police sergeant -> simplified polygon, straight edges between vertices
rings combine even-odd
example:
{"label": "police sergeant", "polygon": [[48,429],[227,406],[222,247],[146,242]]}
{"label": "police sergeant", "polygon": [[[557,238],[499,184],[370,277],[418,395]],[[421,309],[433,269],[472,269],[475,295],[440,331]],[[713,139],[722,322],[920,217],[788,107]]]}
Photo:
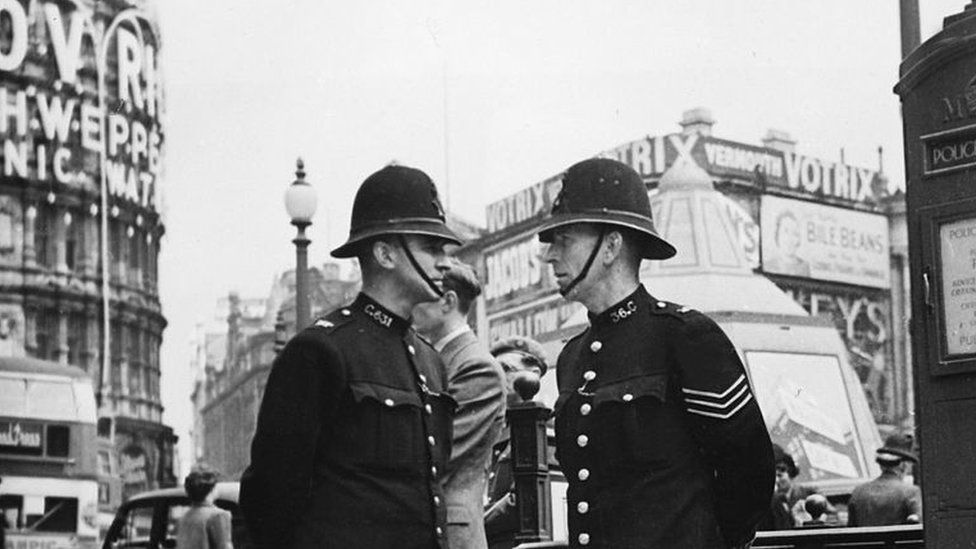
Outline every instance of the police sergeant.
{"label": "police sergeant", "polygon": [[549,245],[544,257],[551,266],[562,295],[587,307],[590,324],[586,331],[566,343],[556,366],[559,394],[555,407],[557,457],[568,480],[569,547],[632,548],[747,548],[753,539],[756,525],[769,507],[774,467],[770,439],[737,352],[719,326],[700,312],[652,297],[638,279],[642,259],[670,259],[677,251],[655,231],[645,185],[638,174],[627,165],[608,159],[589,159],[571,166],[562,177],[562,188],[547,219],[539,226],[540,240]]}
{"label": "police sergeant", "polygon": [[349,240],[331,253],[336,258],[358,257],[364,286],[353,303],[320,319],[290,340],[273,364],[262,401],[251,451],[251,464],[242,479],[241,500],[249,529],[262,548],[389,548],[426,549],[445,547],[445,508],[438,476],[450,455],[451,423],[456,404],[446,392],[445,370],[436,352],[410,328],[409,316],[414,304],[439,297],[442,276],[449,266],[444,246],[461,242],[447,226],[434,183],[423,171],[392,164],[367,177],[354,199]]}

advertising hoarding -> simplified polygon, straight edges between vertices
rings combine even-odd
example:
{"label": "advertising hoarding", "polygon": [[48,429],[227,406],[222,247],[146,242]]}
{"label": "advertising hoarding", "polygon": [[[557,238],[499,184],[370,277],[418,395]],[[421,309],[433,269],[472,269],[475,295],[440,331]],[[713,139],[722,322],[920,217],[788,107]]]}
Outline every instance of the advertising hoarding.
{"label": "advertising hoarding", "polygon": [[[103,169],[109,193],[116,198],[145,208],[156,209],[157,184],[162,168],[163,128],[162,78],[158,59],[158,40],[154,24],[132,10],[123,11],[107,23],[99,10],[52,1],[39,3],[28,10],[21,1],[0,1],[0,19],[4,20],[6,46],[0,49],[0,170],[4,178],[18,178],[77,186],[96,183]],[[51,62],[38,63],[41,58]]]}
{"label": "advertising hoarding", "polygon": [[[646,180],[656,179],[680,159],[689,159],[719,180],[732,179],[751,182],[762,190],[779,190],[786,194],[822,201],[853,206],[874,206],[886,191],[882,178],[877,171],[765,147],[696,134],[672,134],[663,136],[642,138],[602,152],[596,156],[614,159],[630,166]],[[488,205],[486,210],[487,230],[491,233],[544,217],[549,211],[561,185],[560,176],[556,175]]]}
{"label": "advertising hoarding", "polygon": [[763,272],[880,288],[890,288],[889,239],[887,219],[881,215],[772,196],[763,196],[760,216]]}
{"label": "advertising hoarding", "polygon": [[564,300],[557,293],[517,308],[505,311],[488,318],[489,334],[489,342],[512,336],[523,336],[543,341],[549,341],[562,329],[570,327],[567,322],[579,315],[583,308],[581,304]]}
{"label": "advertising hoarding", "polygon": [[486,274],[484,289],[486,310],[489,315],[504,307],[529,300],[555,291],[557,286],[550,267],[542,261],[544,247],[534,232],[521,235],[484,251]]}
{"label": "advertising hoarding", "polygon": [[939,234],[942,281],[944,341],[948,355],[964,355],[976,353],[976,217],[945,223],[940,226]]}

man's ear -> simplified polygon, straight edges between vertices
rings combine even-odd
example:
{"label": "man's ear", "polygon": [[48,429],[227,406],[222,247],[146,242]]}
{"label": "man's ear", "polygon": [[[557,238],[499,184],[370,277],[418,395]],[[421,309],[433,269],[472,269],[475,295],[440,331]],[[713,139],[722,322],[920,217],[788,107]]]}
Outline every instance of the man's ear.
{"label": "man's ear", "polygon": [[459,298],[454,290],[446,290],[441,298],[441,308],[443,313],[447,313],[457,309],[459,304]]}
{"label": "man's ear", "polygon": [[393,269],[396,265],[396,260],[395,256],[397,252],[396,248],[388,242],[381,240],[375,240],[372,245],[372,252],[375,262],[382,267],[386,269]]}
{"label": "man's ear", "polygon": [[602,245],[604,246],[604,261],[610,263],[620,255],[624,247],[624,239],[622,233],[618,230],[610,230],[604,236]]}

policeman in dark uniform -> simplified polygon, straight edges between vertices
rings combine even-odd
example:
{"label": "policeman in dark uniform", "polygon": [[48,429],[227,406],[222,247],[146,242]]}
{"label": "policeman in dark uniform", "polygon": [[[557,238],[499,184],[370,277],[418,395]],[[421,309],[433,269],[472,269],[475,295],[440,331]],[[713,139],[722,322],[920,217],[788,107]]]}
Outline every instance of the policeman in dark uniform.
{"label": "policeman in dark uniform", "polygon": [[436,352],[410,328],[409,313],[415,304],[436,298],[441,293],[441,277],[449,267],[444,248],[447,243],[460,244],[459,238],[447,227],[435,186],[424,172],[407,167],[388,166],[366,178],[355,197],[349,240],[331,253],[335,258],[358,257],[363,274],[363,290],[352,304],[320,319],[291,339],[274,362],[265,390],[252,445],[252,463],[242,479],[241,501],[250,530],[264,548],[389,548],[428,549],[444,546],[445,508],[438,476],[450,455],[451,427],[455,404],[446,391],[445,371]]}
{"label": "policeman in dark uniform", "polygon": [[559,394],[555,407],[557,457],[568,480],[569,547],[632,548],[724,548],[749,546],[757,523],[769,507],[774,475],[771,442],[736,350],[719,327],[702,313],[652,297],[639,282],[639,266],[642,259],[667,259],[677,251],[656,233],[645,187],[639,175],[624,164],[608,159],[589,159],[568,168],[550,216],[540,225],[540,240],[550,244],[544,258],[551,265],[564,298],[582,303],[589,310],[590,328],[567,343],[556,364]]}

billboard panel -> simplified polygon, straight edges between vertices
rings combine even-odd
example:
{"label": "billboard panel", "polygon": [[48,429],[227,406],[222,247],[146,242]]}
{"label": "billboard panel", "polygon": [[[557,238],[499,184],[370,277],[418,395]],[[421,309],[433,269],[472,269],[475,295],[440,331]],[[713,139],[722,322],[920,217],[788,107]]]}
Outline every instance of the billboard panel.
{"label": "billboard panel", "polygon": [[771,196],[763,196],[760,217],[763,272],[880,288],[890,288],[889,250],[890,246],[887,219],[882,215],[856,211],[802,201]]}

